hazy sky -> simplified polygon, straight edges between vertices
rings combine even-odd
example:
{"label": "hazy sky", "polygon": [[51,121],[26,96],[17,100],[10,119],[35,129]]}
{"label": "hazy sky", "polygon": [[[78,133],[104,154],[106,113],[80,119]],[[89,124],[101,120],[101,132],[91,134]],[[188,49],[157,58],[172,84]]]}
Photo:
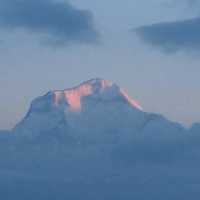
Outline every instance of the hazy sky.
{"label": "hazy sky", "polygon": [[73,0],[69,1],[39,0],[0,0],[0,84],[1,88],[0,99],[0,129],[11,128],[25,115],[32,99],[54,89],[62,89],[74,86],[88,79],[98,77],[111,80],[117,83],[128,91],[132,97],[139,100],[145,111],[160,113],[173,120],[189,125],[194,122],[200,121],[200,95],[199,91],[200,85],[200,69],[199,65],[200,59],[199,55],[200,47],[200,17],[199,0],[118,0]]}

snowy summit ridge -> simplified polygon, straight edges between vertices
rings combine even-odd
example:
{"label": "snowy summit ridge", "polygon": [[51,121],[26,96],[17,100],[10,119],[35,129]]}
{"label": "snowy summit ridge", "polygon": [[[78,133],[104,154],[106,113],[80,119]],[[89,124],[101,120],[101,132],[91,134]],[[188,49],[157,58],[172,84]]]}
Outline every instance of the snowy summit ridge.
{"label": "snowy summit ridge", "polygon": [[117,97],[120,97],[127,101],[132,106],[137,109],[142,110],[142,108],[138,102],[133,99],[122,89],[118,86],[112,82],[104,79],[96,78],[97,79],[92,79],[83,83],[76,87],[68,89],[62,90],[56,90],[52,92],[54,97],[53,98],[54,105],[58,106],[59,105],[64,102],[68,104],[70,108],[70,110],[76,112],[80,112],[82,107],[82,98],[91,96],[95,98],[100,98],[103,100],[111,100]]}

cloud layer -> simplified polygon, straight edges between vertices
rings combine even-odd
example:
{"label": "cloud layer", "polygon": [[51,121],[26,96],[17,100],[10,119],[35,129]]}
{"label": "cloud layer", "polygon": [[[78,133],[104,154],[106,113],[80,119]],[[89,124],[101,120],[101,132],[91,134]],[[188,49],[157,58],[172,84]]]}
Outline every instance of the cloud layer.
{"label": "cloud layer", "polygon": [[140,27],[134,30],[140,38],[141,38],[146,42],[152,45],[163,49],[168,51],[185,50],[200,50],[200,17],[196,18],[182,21],[170,22],[166,22],[155,24]]}
{"label": "cloud layer", "polygon": [[97,40],[98,34],[94,27],[93,18],[92,14],[86,10],[81,10],[77,9],[73,6],[67,2],[58,2],[51,0],[0,0],[0,29],[5,30],[18,30],[28,31],[32,33],[36,33],[54,43],[61,44],[65,44],[72,41],[85,42],[93,42]]}

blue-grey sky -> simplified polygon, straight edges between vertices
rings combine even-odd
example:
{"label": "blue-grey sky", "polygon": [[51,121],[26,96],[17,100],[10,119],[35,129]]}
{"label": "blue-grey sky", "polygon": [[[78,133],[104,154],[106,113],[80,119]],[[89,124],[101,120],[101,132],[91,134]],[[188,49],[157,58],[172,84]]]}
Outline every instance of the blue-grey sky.
{"label": "blue-grey sky", "polygon": [[160,113],[173,120],[189,125],[194,122],[200,121],[200,96],[199,92],[200,84],[199,76],[200,72],[199,62],[200,40],[200,17],[199,0],[126,0],[122,1],[108,0],[73,0],[69,1],[63,0],[0,0],[0,83],[1,87],[0,100],[0,129],[11,128],[25,115],[32,99],[50,90],[71,87],[81,82],[95,77],[99,77],[111,80],[117,83],[128,91],[130,95],[139,101],[146,111]]}

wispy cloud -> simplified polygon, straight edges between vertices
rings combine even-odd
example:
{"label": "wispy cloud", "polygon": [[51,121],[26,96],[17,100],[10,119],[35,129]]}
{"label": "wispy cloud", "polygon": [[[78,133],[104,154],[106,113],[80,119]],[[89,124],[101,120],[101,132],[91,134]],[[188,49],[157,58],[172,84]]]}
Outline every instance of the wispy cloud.
{"label": "wispy cloud", "polygon": [[53,43],[60,44],[64,45],[74,41],[79,42],[95,42],[98,38],[98,34],[95,28],[92,15],[90,11],[77,9],[68,2],[61,2],[50,0],[0,0],[0,29],[5,30],[19,30],[28,31],[39,35],[44,37]]}

